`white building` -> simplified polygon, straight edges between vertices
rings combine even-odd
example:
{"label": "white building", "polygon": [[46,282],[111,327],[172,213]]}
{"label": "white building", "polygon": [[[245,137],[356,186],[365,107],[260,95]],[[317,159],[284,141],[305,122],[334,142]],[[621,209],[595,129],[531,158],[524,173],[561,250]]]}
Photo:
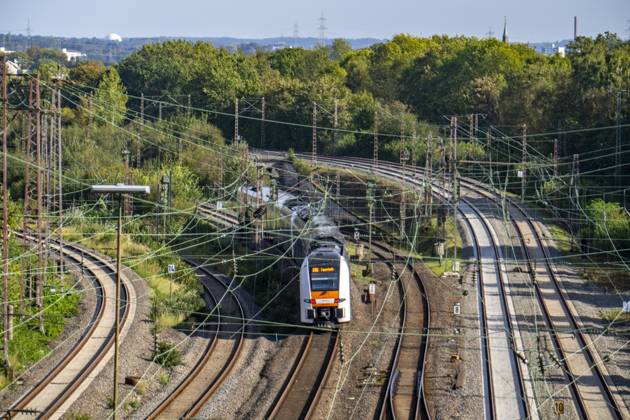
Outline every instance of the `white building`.
{"label": "white building", "polygon": [[8,60],[6,62],[8,74],[11,75],[17,75],[21,73],[21,67],[16,63],[12,61]]}
{"label": "white building", "polygon": [[5,47],[0,47],[0,53],[5,54],[10,54],[16,51],[7,50]]}
{"label": "white building", "polygon": [[75,62],[84,57],[86,57],[86,54],[76,51],[66,50],[68,49],[64,48],[63,47],[62,52],[65,56],[67,61],[70,62],[74,61]]}
{"label": "white building", "polygon": [[106,37],[107,40],[113,42],[122,42],[122,37],[119,35],[115,33],[109,33]]}

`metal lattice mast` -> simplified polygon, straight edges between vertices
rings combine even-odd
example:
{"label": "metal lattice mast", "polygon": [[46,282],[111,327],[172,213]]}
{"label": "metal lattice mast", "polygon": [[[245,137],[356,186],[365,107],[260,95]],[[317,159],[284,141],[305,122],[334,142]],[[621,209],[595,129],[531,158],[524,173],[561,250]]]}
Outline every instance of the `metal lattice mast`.
{"label": "metal lattice mast", "polygon": [[553,146],[553,155],[554,175],[555,179],[558,175],[558,139],[554,137]]}
{"label": "metal lattice mast", "polygon": [[402,171],[403,177],[403,183],[401,183],[400,202],[400,213],[399,218],[400,236],[402,240],[405,234],[406,210],[406,198],[404,177],[406,176],[406,162],[407,158],[406,154],[407,152],[405,143],[404,118],[405,117],[401,116],[400,127],[400,163]]}
{"label": "metal lattice mast", "polygon": [[522,129],[522,166],[521,189],[521,202],[524,202],[525,198],[526,186],[526,180],[527,172],[526,168],[527,152],[527,128],[526,124],[523,124]]}
{"label": "metal lattice mast", "polygon": [[36,305],[39,315],[39,328],[43,333],[43,318],[42,314],[43,306],[43,295],[44,269],[45,271],[43,256],[43,237],[42,233],[44,228],[43,215],[43,204],[42,200],[43,196],[42,151],[42,136],[41,123],[42,119],[40,85],[39,79],[35,79],[35,102],[36,124],[36,170],[37,176],[36,197],[37,219],[36,227],[37,251],[37,266],[35,296]]}
{"label": "metal lattice mast", "polygon": [[56,105],[57,141],[57,180],[58,186],[57,190],[58,194],[58,222],[60,239],[59,252],[60,279],[63,285],[64,277],[63,239],[64,216],[63,210],[63,174],[62,170],[63,166],[63,154],[62,135],[61,112],[62,105],[61,98],[61,92],[58,86],[56,92],[57,101]]}
{"label": "metal lattice mast", "polygon": [[339,100],[335,99],[334,104],[333,125],[334,130],[333,131],[333,154],[336,149],[337,143],[337,138],[338,118],[338,101]]}
{"label": "metal lattice mast", "polygon": [[432,135],[430,132],[427,138],[425,165],[427,176],[425,187],[425,195],[424,199],[425,205],[425,211],[424,213],[427,218],[427,222],[430,223],[432,215],[432,177],[433,155],[433,140]]}
{"label": "metal lattice mast", "polygon": [[234,125],[234,141],[235,143],[239,141],[240,137],[239,136],[239,101],[238,96],[236,99],[235,97],[234,110],[234,116],[235,120]]}
{"label": "metal lattice mast", "polygon": [[264,95],[261,99],[261,133],[260,146],[261,148],[265,145],[266,135],[265,131],[266,127],[265,128],[266,108],[266,101]]}
{"label": "metal lattice mast", "polygon": [[9,284],[9,256],[8,199],[8,164],[7,160],[8,148],[8,93],[7,89],[8,81],[8,67],[6,61],[6,56],[3,56],[2,63],[2,100],[3,104],[2,121],[2,130],[3,134],[2,145],[3,154],[2,163],[2,193],[3,215],[2,244],[3,274],[3,317],[4,323],[3,346],[4,365],[11,378],[11,364],[9,354],[9,346],[11,327]]}
{"label": "metal lattice mast", "polygon": [[317,106],[316,102],[313,102],[312,123],[312,150],[311,163],[314,168],[317,164],[317,124],[316,126],[317,120]]}
{"label": "metal lattice mast", "polygon": [[373,144],[373,164],[374,168],[378,168],[378,157],[379,153],[378,134],[378,115],[376,109],[374,112],[374,123]]}

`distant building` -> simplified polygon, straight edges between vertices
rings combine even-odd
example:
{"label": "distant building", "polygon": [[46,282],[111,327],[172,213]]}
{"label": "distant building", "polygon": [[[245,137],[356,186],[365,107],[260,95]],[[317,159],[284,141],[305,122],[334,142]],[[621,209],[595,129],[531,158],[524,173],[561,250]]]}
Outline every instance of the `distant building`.
{"label": "distant building", "polygon": [[16,52],[14,51],[8,50],[4,47],[0,47],[0,53],[5,54],[10,54]]}
{"label": "distant building", "polygon": [[109,33],[106,37],[107,40],[113,42],[122,42],[122,40],[123,40],[121,36],[115,33]]}
{"label": "distant building", "polygon": [[532,48],[539,53],[551,56],[553,55],[557,55],[561,57],[565,57],[566,53],[566,40],[561,42],[557,42],[533,43],[528,45]]}
{"label": "distant building", "polygon": [[10,60],[7,60],[6,62],[8,74],[11,75],[17,75],[22,73],[20,65]]}
{"label": "distant building", "polygon": [[76,51],[66,50],[68,49],[64,48],[63,47],[62,52],[65,56],[67,61],[70,62],[75,62],[84,57],[86,57],[86,54]]}

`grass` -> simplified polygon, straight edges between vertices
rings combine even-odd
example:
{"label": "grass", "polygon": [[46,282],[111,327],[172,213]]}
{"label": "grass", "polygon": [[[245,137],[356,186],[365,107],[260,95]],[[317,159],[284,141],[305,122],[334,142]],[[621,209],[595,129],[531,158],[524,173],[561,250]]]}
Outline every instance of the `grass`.
{"label": "grass", "polygon": [[603,321],[608,322],[614,322],[612,321],[619,322],[630,321],[630,313],[624,313],[620,308],[615,310],[610,310],[600,311],[600,315]]}
{"label": "grass", "polygon": [[[66,325],[66,320],[77,315],[80,295],[77,291],[70,289],[75,280],[70,276],[65,276],[63,284],[56,270],[50,264],[43,280],[44,284],[44,309],[43,319],[44,333],[39,330],[39,318],[33,315],[38,308],[26,304],[22,307],[16,303],[14,310],[14,319],[13,338],[9,343],[9,357],[14,375],[18,375],[27,368],[40,360],[50,352],[50,344],[63,332]],[[8,247],[12,258],[9,269],[11,273],[19,273],[24,269],[29,269],[36,266],[35,258],[23,257],[17,258],[22,251],[22,246],[12,239]],[[19,274],[10,275],[9,284],[10,299],[15,301],[19,300],[21,279]],[[6,371],[0,370],[0,389],[6,387],[10,382],[6,375]]]}
{"label": "grass", "polygon": [[[180,269],[188,266],[180,258],[161,245],[150,246],[132,240],[130,235],[123,234],[121,238],[121,247],[122,261],[147,282],[154,294],[154,298],[158,300],[160,311],[155,321],[161,327],[173,327],[179,324],[187,317],[189,312],[198,309],[203,303],[197,292],[196,280],[191,271],[181,271],[172,276],[166,275],[166,267],[168,263],[173,263]],[[79,225],[72,225],[64,227],[64,238],[71,241],[78,242],[87,247],[112,257],[116,256],[116,243],[115,226],[111,224],[89,223],[83,223]],[[159,250],[159,255],[153,254]]]}

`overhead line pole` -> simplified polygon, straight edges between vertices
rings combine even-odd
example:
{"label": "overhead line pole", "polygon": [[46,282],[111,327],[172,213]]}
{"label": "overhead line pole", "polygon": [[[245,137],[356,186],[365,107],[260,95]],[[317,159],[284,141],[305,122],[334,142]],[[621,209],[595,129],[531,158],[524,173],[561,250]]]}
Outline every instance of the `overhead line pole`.
{"label": "overhead line pole", "polygon": [[313,102],[312,125],[312,163],[314,167],[317,165],[317,106],[316,102]]}
{"label": "overhead line pole", "polygon": [[378,135],[378,115],[376,109],[374,112],[374,124],[373,145],[373,164],[374,168],[378,168],[378,156],[379,152]]}
{"label": "overhead line pole", "polygon": [[3,221],[2,247],[3,269],[3,317],[4,323],[3,346],[4,360],[5,368],[9,378],[12,378],[12,370],[9,353],[9,346],[11,327],[11,323],[9,305],[9,250],[8,207],[8,163],[7,159],[8,149],[8,94],[7,90],[8,78],[8,67],[6,61],[6,55],[4,55],[2,61],[2,100],[3,104],[2,127],[3,133],[2,148],[3,152],[2,169],[2,181]]}
{"label": "overhead line pole", "polygon": [[526,188],[526,183],[527,171],[526,167],[527,151],[527,125],[523,124],[522,128],[523,132],[522,137],[522,166],[521,189],[521,202],[524,202],[525,198]]}

